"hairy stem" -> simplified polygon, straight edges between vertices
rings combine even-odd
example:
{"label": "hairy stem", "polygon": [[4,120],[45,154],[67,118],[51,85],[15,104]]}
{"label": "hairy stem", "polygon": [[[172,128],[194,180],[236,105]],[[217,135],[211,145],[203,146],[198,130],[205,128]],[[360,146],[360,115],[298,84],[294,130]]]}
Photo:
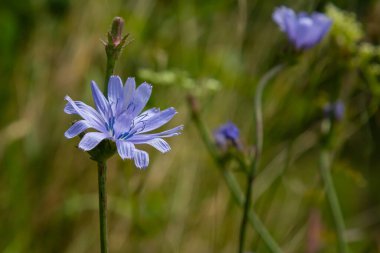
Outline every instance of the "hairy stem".
{"label": "hairy stem", "polygon": [[98,179],[99,201],[99,210],[100,232],[100,237],[101,253],[108,253],[108,243],[107,222],[107,202],[106,181],[106,175],[107,171],[106,162],[98,162]]}
{"label": "hairy stem", "polygon": [[111,54],[111,55],[107,57],[106,70],[104,84],[104,92],[106,97],[108,93],[108,83],[111,76],[112,74],[113,76],[116,60],[118,58]]}

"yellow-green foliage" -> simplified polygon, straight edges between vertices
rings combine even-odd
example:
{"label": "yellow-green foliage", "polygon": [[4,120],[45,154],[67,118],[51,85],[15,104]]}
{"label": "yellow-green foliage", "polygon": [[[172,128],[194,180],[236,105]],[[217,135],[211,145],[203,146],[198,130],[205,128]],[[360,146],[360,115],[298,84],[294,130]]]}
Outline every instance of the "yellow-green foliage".
{"label": "yellow-green foliage", "polygon": [[200,96],[204,96],[217,91],[221,88],[221,84],[218,80],[211,78],[204,78],[197,80],[190,78],[188,72],[179,70],[170,70],[156,71],[149,69],[145,68],[138,71],[138,76],[142,79],[155,84],[162,85],[167,85],[178,86],[182,88],[186,91],[191,91],[195,95]]}
{"label": "yellow-green foliage", "polygon": [[333,23],[331,30],[331,34],[336,41],[338,45],[346,49],[351,51],[355,49],[356,43],[362,38],[364,34],[362,26],[358,21],[356,15],[353,13],[341,10],[332,4],[328,4],[326,8],[326,14],[332,19]]}

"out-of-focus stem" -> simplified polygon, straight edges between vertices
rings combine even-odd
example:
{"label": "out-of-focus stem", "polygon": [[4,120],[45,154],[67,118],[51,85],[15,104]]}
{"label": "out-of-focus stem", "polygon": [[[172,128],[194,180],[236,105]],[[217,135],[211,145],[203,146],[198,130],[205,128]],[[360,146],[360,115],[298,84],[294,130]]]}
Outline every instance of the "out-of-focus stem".
{"label": "out-of-focus stem", "polygon": [[260,80],[257,86],[256,91],[254,105],[255,109],[256,137],[256,149],[255,156],[249,169],[248,170],[246,188],[245,197],[245,201],[243,209],[243,214],[240,228],[239,241],[239,245],[238,252],[241,253],[244,251],[244,247],[245,241],[247,224],[250,210],[251,206],[252,196],[253,182],[255,177],[256,171],[260,163],[263,145],[263,130],[262,107],[262,95],[265,87],[271,78],[275,76],[279,71],[283,69],[284,65],[280,64],[282,65],[278,65],[267,72]]}
{"label": "out-of-focus stem", "polygon": [[[263,128],[262,105],[262,97],[264,89],[270,80],[271,79],[279,72],[283,69],[285,65],[281,64],[276,66],[267,72],[260,80],[256,89],[255,99],[254,103],[255,109],[255,116],[256,132],[255,130],[256,136],[256,154],[254,162],[253,160],[252,168],[257,167],[258,167],[263,147]],[[256,165],[255,163],[256,160]]]}
{"label": "out-of-focus stem", "polygon": [[[252,209],[248,213],[248,221],[253,227],[263,240],[272,253],[281,253],[282,251],[281,249],[273,238],[268,231],[265,226],[257,215]],[[225,181],[232,195],[234,200],[240,207],[244,207],[245,200],[242,192],[239,185],[236,180],[236,179],[231,172],[225,169],[221,169],[222,174]]]}
{"label": "out-of-focus stem", "polygon": [[348,253],[348,247],[345,240],[344,236],[345,226],[343,217],[336,192],[334,186],[332,178],[330,172],[331,160],[330,155],[327,149],[322,149],[320,157],[320,170],[323,181],[325,188],[327,197],[335,224],[337,234],[338,244],[338,253]]}

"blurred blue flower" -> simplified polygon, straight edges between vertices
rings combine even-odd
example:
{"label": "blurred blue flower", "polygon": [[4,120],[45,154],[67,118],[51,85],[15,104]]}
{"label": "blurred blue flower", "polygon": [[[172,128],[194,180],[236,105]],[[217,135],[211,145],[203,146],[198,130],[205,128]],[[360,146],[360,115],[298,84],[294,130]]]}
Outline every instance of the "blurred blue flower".
{"label": "blurred blue flower", "polygon": [[119,76],[111,76],[108,85],[108,100],[99,89],[96,83],[92,81],[91,86],[93,98],[97,110],[80,101],[74,101],[68,96],[64,97],[68,102],[64,109],[67,114],[77,114],[84,119],[75,122],[65,133],[65,137],[72,138],[91,128],[98,132],[89,132],[84,135],[79,144],[79,148],[85,151],[93,150],[102,140],[107,139],[114,141],[116,144],[117,150],[122,159],[133,159],[137,168],[146,168],[149,163],[149,157],[147,152],[135,148],[135,144],[147,144],[164,153],[170,150],[169,144],[162,138],[175,136],[180,134],[183,126],[179,126],[163,132],[157,133],[147,133],[158,128],[170,121],[177,112],[174,108],[169,108],[165,110],[161,111],[157,108],[153,108],[141,113],[148,101],[152,91],[152,86],[144,82],[137,89],[134,78],[128,78],[124,87]]}
{"label": "blurred blue flower", "polygon": [[324,117],[338,121],[339,121],[343,118],[345,110],[345,106],[343,102],[339,100],[334,103],[329,103],[325,105],[323,109]]}
{"label": "blurred blue flower", "polygon": [[224,149],[228,147],[228,146],[232,144],[234,146],[239,149],[241,148],[240,138],[240,134],[239,130],[236,125],[231,122],[222,125],[213,131],[214,138],[216,145]]}
{"label": "blurred blue flower", "polygon": [[276,8],[272,15],[273,20],[277,23],[280,28],[280,30],[287,34],[288,38],[294,45],[298,49],[307,49],[312,47],[319,43],[324,37],[329,30],[333,21],[325,15],[321,13],[315,12],[310,15],[304,12],[296,14],[293,10],[284,6],[280,7]]}

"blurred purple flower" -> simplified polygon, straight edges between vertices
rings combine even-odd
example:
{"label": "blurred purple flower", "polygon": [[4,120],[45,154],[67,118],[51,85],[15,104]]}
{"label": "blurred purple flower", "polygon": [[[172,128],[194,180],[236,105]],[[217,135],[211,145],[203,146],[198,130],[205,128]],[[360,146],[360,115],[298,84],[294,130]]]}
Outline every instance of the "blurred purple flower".
{"label": "blurred purple flower", "polygon": [[216,129],[215,129],[213,133],[215,142],[216,142],[216,145],[224,149],[228,147],[231,144],[240,150],[241,146],[240,139],[240,134],[239,130],[236,125],[231,122],[227,123],[222,125]]}
{"label": "blurred purple flower", "polygon": [[345,110],[345,106],[343,102],[339,100],[334,103],[330,103],[325,105],[323,109],[324,116],[325,118],[329,118],[334,120],[339,121],[343,118]]}
{"label": "blurred purple flower", "polygon": [[280,7],[276,8],[272,15],[273,20],[277,23],[280,28],[280,30],[287,34],[288,38],[294,45],[298,49],[307,49],[312,47],[319,43],[324,37],[329,30],[333,21],[325,15],[321,13],[315,12],[310,15],[304,12],[296,14],[293,10],[284,6]]}
{"label": "blurred purple flower", "polygon": [[146,168],[149,163],[149,157],[147,152],[135,148],[135,144],[147,144],[164,153],[170,150],[169,144],[162,138],[175,136],[180,134],[183,126],[179,126],[163,132],[157,133],[147,133],[158,128],[170,121],[177,112],[174,108],[169,108],[165,110],[161,111],[157,108],[153,108],[141,113],[150,98],[152,86],[145,82],[136,88],[136,86],[134,78],[128,78],[124,87],[119,76],[111,76],[108,85],[108,98],[107,100],[94,81],[91,82],[91,88],[96,110],[80,101],[74,101],[68,96],[64,97],[68,102],[63,111],[68,114],[77,114],[83,118],[72,125],[65,133],[65,138],[73,138],[91,127],[98,132],[89,132],[84,135],[79,144],[79,148],[85,151],[93,150],[102,140],[107,139],[114,141],[116,144],[117,150],[122,159],[133,159],[137,168]]}

